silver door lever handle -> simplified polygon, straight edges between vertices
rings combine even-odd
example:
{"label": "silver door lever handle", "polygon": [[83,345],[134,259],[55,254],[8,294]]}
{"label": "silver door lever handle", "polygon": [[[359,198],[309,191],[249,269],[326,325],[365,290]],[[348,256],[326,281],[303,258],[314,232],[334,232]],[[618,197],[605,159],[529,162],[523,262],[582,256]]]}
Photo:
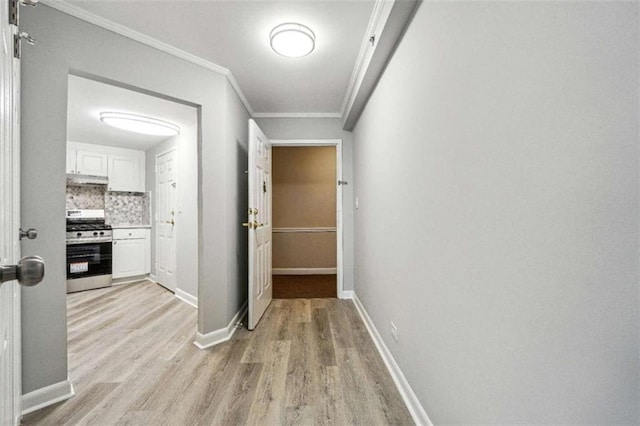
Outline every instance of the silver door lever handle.
{"label": "silver door lever handle", "polygon": [[21,285],[29,287],[37,284],[42,281],[45,271],[45,264],[43,259],[38,256],[26,256],[19,261],[17,265],[0,265],[0,283],[13,280],[17,280]]}

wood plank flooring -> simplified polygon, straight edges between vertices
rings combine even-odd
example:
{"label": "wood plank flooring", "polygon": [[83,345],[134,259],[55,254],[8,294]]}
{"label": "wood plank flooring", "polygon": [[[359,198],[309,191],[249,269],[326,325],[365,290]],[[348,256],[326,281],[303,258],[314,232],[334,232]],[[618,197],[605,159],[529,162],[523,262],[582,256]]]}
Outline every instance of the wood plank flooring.
{"label": "wood plank flooring", "polygon": [[76,390],[75,397],[23,417],[23,425],[144,425],[358,425],[413,424],[409,414],[351,301],[334,299],[300,299],[274,300],[254,332],[240,328],[230,341],[206,350],[200,350],[192,344],[196,328],[196,309],[180,301],[160,286],[144,281],[138,283],[68,295],[69,376]]}

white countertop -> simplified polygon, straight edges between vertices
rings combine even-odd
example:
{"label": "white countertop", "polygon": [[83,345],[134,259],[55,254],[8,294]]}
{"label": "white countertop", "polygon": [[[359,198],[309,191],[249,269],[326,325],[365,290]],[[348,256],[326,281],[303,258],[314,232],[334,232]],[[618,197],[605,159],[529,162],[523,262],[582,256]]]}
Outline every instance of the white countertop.
{"label": "white countertop", "polygon": [[151,228],[151,225],[137,224],[138,225],[135,224],[131,225],[111,225],[112,227],[112,229],[136,229],[147,228]]}

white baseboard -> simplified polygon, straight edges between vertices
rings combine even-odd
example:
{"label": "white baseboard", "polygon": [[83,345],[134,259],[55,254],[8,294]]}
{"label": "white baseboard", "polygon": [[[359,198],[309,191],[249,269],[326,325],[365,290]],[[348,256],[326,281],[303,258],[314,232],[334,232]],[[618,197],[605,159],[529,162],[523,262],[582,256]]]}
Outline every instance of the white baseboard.
{"label": "white baseboard", "polygon": [[354,291],[352,290],[344,290],[340,292],[339,297],[341,299],[354,299]]}
{"label": "white baseboard", "polygon": [[156,282],[152,280],[151,280],[149,275],[145,274],[144,275],[140,275],[136,276],[119,278],[114,278],[112,281],[112,285],[119,285],[128,284],[132,283],[146,280]]}
{"label": "white baseboard", "polygon": [[337,274],[337,268],[272,268],[272,275],[332,275]]}
{"label": "white baseboard", "polygon": [[247,303],[246,301],[230,322],[227,327],[205,334],[197,333],[194,343],[199,349],[205,349],[230,340],[236,330],[236,324],[243,318],[247,311]]}
{"label": "white baseboard", "polygon": [[74,386],[68,378],[67,380],[42,388],[36,390],[23,395],[22,396],[22,415],[25,415],[75,396]]}
{"label": "white baseboard", "polygon": [[355,293],[352,291],[354,303],[370,335],[388,370],[416,425],[434,426],[426,412],[420,403],[401,370],[383,340],[365,309]]}
{"label": "white baseboard", "polygon": [[175,292],[175,297],[192,306],[196,308],[198,308],[198,298],[188,293],[183,290],[177,288]]}

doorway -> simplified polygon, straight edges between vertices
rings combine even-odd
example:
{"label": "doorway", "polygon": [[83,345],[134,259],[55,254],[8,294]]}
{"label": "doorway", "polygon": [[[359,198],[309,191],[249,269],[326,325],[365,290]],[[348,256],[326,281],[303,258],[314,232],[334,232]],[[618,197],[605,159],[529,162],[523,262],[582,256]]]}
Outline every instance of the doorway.
{"label": "doorway", "polygon": [[341,140],[314,140],[284,141],[272,140],[273,212],[273,298],[314,298],[337,297],[341,294],[342,282],[342,270],[341,187],[338,183],[338,178],[341,174]]}
{"label": "doorway", "polygon": [[[143,91],[82,73],[75,73],[68,76],[67,141],[67,171],[66,210],[96,211],[112,235],[111,276],[102,287],[147,280],[160,284],[184,301],[197,307],[197,282],[191,271],[197,271],[197,258],[193,256],[180,256],[179,252],[190,253],[197,251],[197,205],[197,138],[198,116],[196,108]],[[129,115],[140,122],[155,121],[166,127],[160,129],[128,128],[106,122],[105,114]],[[74,277],[68,272],[68,288]]]}

